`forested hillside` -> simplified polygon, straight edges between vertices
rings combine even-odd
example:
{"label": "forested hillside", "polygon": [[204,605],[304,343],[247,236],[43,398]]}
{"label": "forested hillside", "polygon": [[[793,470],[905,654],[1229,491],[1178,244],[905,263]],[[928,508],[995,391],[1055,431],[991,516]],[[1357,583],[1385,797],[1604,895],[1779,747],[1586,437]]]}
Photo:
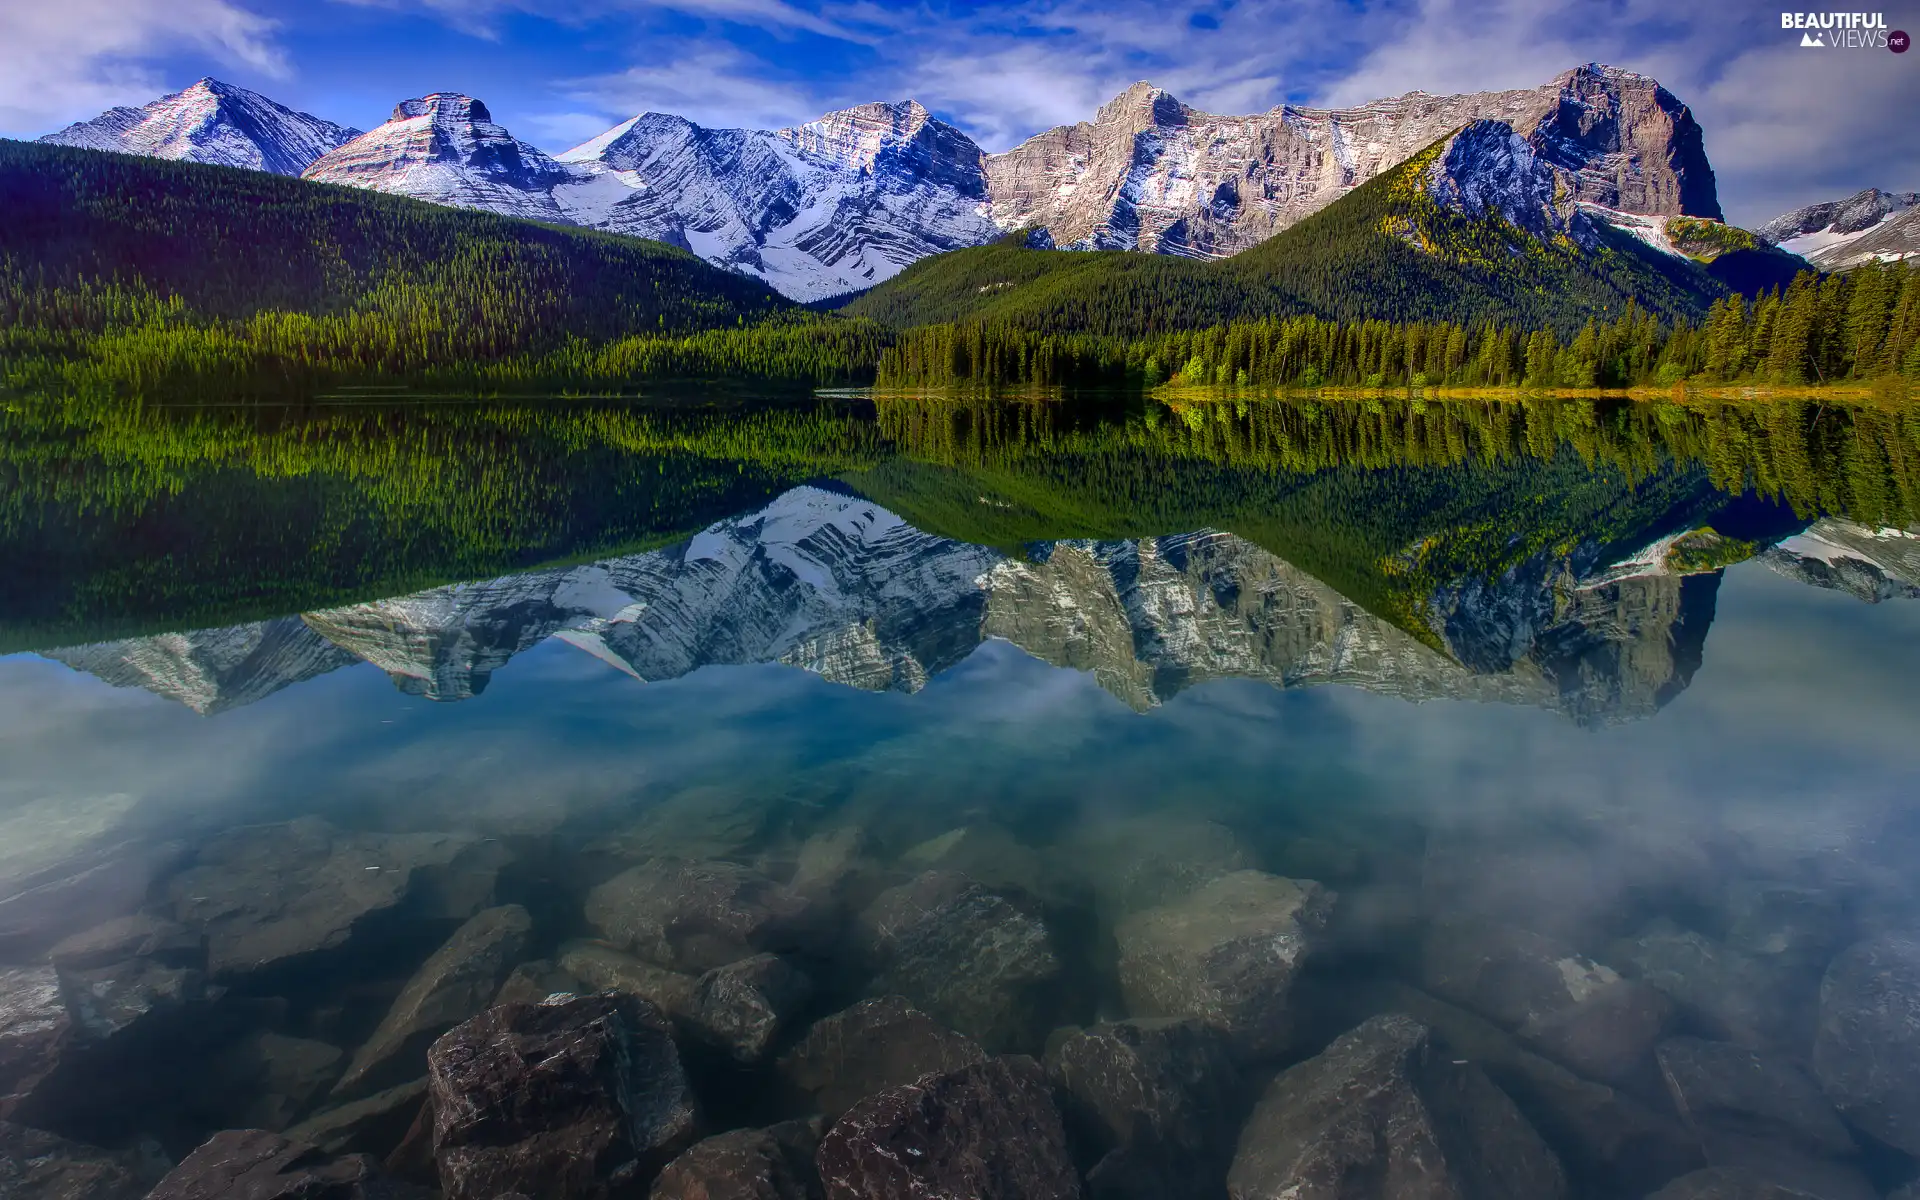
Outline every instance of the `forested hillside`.
{"label": "forested hillside", "polygon": [[[826,352],[847,355],[844,338],[795,352],[790,321],[813,321],[763,285],[662,243],[522,221],[258,172],[0,140],[0,356],[16,363],[85,356],[118,378],[141,384],[185,373],[409,372],[454,366],[480,371],[562,355],[572,360],[635,335],[667,343],[624,358],[680,366],[706,352],[720,352],[730,372],[750,374],[761,343],[787,368]],[[738,331],[771,319],[782,323],[765,338]]]}
{"label": "forested hillside", "polygon": [[1611,321],[1590,320],[1571,335],[1496,323],[1333,321],[1311,316],[1249,320],[1133,338],[1036,332],[1011,323],[974,322],[924,326],[899,332],[881,358],[878,374],[882,386],[905,386],[961,380],[996,385],[1100,386],[1176,384],[1268,388],[1333,386],[1578,388],[1746,382],[1799,386],[1920,376],[1920,273],[1895,264],[1878,264],[1824,279],[1805,271],[1784,291],[1770,291],[1750,306],[1736,293],[1715,302],[1700,322],[1664,322],[1632,301]]}
{"label": "forested hillside", "polygon": [[[1494,323],[1527,329],[1549,328],[1570,336],[1588,320],[1618,317],[1629,301],[1665,319],[1697,319],[1732,289],[1703,264],[1653,251],[1626,235],[1602,227],[1598,249],[1533,238],[1494,218],[1464,216],[1432,203],[1418,182],[1431,161],[1432,149],[1356,189],[1329,207],[1239,255],[1211,263],[1119,252],[1091,253],[1026,249],[1018,240],[926,258],[841,309],[898,328],[965,320],[1040,332],[1133,337],[1262,317],[1304,314],[1342,321]],[[1800,264],[1787,256],[1744,250],[1720,271],[1744,286],[1783,284]]]}

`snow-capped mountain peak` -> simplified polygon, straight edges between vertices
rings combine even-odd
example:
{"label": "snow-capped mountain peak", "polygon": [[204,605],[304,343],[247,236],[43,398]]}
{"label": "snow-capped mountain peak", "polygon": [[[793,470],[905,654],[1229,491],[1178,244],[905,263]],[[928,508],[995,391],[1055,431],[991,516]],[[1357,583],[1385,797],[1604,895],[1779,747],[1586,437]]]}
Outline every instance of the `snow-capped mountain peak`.
{"label": "snow-capped mountain peak", "polygon": [[323,156],[304,171],[304,178],[395,193],[443,204],[484,209],[512,216],[548,220],[566,219],[551,193],[554,187],[574,180],[579,173],[496,125],[484,103],[462,93],[438,92],[399,103],[389,121]]}
{"label": "snow-capped mountain peak", "polygon": [[624,137],[639,123],[658,114],[643,113],[618,124],[593,138],[555,156],[557,161],[573,163],[599,159],[612,144]]}
{"label": "snow-capped mountain peak", "polygon": [[205,77],[189,87],[140,107],[121,107],[39,139],[46,143],[298,175],[324,154],[360,135],[359,131],[295,111],[257,93]]}
{"label": "snow-capped mountain peak", "polygon": [[560,208],[578,223],[678,244],[715,263],[763,279],[793,299],[813,300],[878,284],[920,256],[988,241],[1000,232],[987,216],[983,153],[963,132],[934,118],[912,100],[856,106],[784,130],[708,129],[671,114],[644,113],[559,156],[584,175],[555,193]]}

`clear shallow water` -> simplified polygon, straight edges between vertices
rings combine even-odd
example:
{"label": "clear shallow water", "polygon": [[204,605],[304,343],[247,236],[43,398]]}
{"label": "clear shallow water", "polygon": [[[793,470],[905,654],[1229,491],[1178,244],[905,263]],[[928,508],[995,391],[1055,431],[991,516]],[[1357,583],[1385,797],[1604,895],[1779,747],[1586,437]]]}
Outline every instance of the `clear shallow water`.
{"label": "clear shallow water", "polygon": [[[629,446],[457,427],[447,437],[480,465],[438,493],[405,491],[419,463],[366,463],[366,447],[307,415],[252,430],[147,428],[141,446],[228,445],[219,462],[133,451],[81,420],[61,427],[59,467],[17,466],[39,507],[13,512],[9,543],[60,605],[15,575],[0,689],[0,956],[7,964],[12,1116],[155,1172],[223,1127],[294,1125],[425,1073],[424,1042],[453,1020],[446,1010],[363,1064],[415,972],[476,910],[521,904],[528,923],[470,991],[491,993],[517,963],[560,960],[589,975],[638,960],[694,978],[722,961],[607,919],[604,886],[667,860],[732,863],[808,898],[809,936],[773,947],[813,982],[763,1038],[729,1040],[683,1014],[681,1046],[710,1132],[805,1117],[827,1106],[780,1065],[813,1023],[874,992],[895,991],[993,1050],[1031,1053],[1055,1066],[1081,1172],[1112,1147],[1071,1082],[1059,1028],[1144,1016],[1205,1016],[1226,1065],[1196,1144],[1154,1143],[1093,1178],[1143,1194],[1221,1195],[1238,1135],[1258,1144],[1267,1082],[1378,1012],[1410,1010],[1431,1028],[1435,1063],[1482,1065],[1540,1134],[1574,1195],[1640,1196],[1710,1164],[1826,1196],[1885,1195],[1912,1175],[1920,1047],[1865,1009],[1914,1003],[1898,962],[1860,985],[1846,964],[1915,932],[1920,618],[1898,515],[1859,511],[1863,495],[1900,492],[1913,447],[1856,423],[1844,463],[1878,449],[1881,475],[1806,469],[1832,510],[1720,486],[1670,440],[1623,438],[1611,462],[1558,440],[1501,462],[1454,453],[1371,462],[1356,443],[1291,468],[1274,454],[1193,453],[1148,430],[1195,428],[1190,412],[1061,414],[987,405],[848,413],[730,459],[713,431]],[[1318,918],[1262,892],[1250,1007],[1186,1011],[1142,980],[1142,914],[1224,912],[1223,877],[1317,883]],[[355,578],[319,534],[341,513],[415,554]],[[904,966],[875,928],[903,902],[950,924],[924,932],[940,970]],[[957,873],[1006,904],[977,929],[913,887]],[[1755,1055],[1767,1085],[1693,1066],[1701,1041]],[[413,1107],[332,1147],[387,1155],[420,1104]],[[949,439],[902,435],[928,425],[995,432],[962,454]],[[1169,953],[1204,974],[1209,933],[1188,931]],[[1278,1195],[1271,1177],[1242,1165],[1236,1195]],[[289,467],[288,443],[359,451]],[[234,514],[163,538],[167,514]],[[563,562],[515,574],[469,570],[518,557]],[[300,533],[262,549],[260,509]],[[48,1042],[29,1018],[58,1008],[69,1026]],[[1220,421],[1257,447],[1260,413]],[[52,979],[59,1002],[34,1009],[33,987]],[[46,483],[81,477],[94,504]],[[640,497],[669,519],[635,523]]]}

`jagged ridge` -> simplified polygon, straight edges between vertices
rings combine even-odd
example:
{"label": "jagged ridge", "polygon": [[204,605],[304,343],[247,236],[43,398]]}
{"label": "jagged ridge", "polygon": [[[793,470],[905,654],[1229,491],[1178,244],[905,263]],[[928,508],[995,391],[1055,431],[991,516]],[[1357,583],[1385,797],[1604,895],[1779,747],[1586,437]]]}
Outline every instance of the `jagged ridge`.
{"label": "jagged ridge", "polygon": [[361,135],[359,131],[292,110],[260,94],[205,77],[188,88],[138,108],[121,107],[38,139],[51,144],[250,169],[297,176],[318,158]]}

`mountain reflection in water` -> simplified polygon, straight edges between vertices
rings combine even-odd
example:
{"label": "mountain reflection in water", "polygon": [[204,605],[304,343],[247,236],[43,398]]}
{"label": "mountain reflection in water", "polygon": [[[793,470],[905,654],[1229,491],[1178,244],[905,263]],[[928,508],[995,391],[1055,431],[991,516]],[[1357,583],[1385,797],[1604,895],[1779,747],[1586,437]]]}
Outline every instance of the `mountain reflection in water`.
{"label": "mountain reflection in water", "polygon": [[[1753,1196],[1880,1200],[1920,1175],[1920,827],[1911,804],[1920,768],[1920,428],[1899,405],[1505,403],[1414,401],[1013,402],[886,397],[746,409],[722,403],[188,411],[26,405],[0,414],[0,735],[0,1195],[132,1200],[219,1130],[266,1129],[319,1148],[279,1171],[309,1191],[358,1167],[479,1200],[435,1108],[473,1102],[426,1049],[492,1004],[609,989],[646,999],[665,1024],[624,1015],[645,1079],[621,1084],[631,1167],[566,1194],[617,1196],[663,1196],[740,1194],[847,1196],[882,1138],[917,1148],[941,1195],[1314,1196],[1315,1179],[1390,1180],[1410,1161],[1462,1200]],[[557,1133],[516,1109],[486,1153],[530,1195],[545,1186],[534,1142],[598,1129],[574,1107]],[[883,1101],[920,1078],[918,1108]],[[208,1151],[178,1168],[205,1183]]]}
{"label": "mountain reflection in water", "polygon": [[1017,555],[925,534],[861,497],[804,486],[670,548],[237,626],[47,650],[44,655],[122,686],[141,686],[212,714],[361,660],[385,670],[405,692],[443,701],[474,697],[513,656],[555,637],[642,681],[677,678],[702,666],[781,662],[852,687],[913,691],[996,636],[1053,665],[1087,672],[1127,705],[1143,710],[1200,681],[1241,676],[1287,687],[1336,682],[1415,700],[1442,697],[1541,705],[1599,721],[1646,715],[1688,682],[1712,616],[1717,573],[1679,570],[1666,540],[1626,566],[1579,579],[1563,559],[1446,597],[1442,630],[1461,641],[1432,647],[1251,542],[1216,531],[1134,540],[1033,543]]}

